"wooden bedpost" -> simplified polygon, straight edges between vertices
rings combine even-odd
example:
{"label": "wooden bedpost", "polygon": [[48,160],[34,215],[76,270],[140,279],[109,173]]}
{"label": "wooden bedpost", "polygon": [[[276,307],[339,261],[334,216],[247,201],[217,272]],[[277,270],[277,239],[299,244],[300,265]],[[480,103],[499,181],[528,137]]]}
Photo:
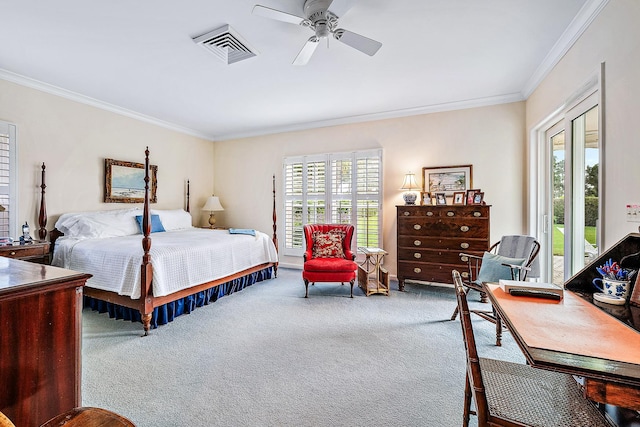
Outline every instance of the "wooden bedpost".
{"label": "wooden bedpost", "polygon": [[149,202],[149,183],[150,179],[149,174],[149,150],[147,146],[145,153],[145,178],[144,176],[145,185],[143,215],[143,232],[144,236],[142,240],[142,246],[144,253],[141,268],[141,292],[140,299],[141,303],[140,310],[144,331],[144,336],[148,335],[153,312],[152,293],[152,279],[153,277],[150,250],[151,244],[151,222]]}
{"label": "wooden bedpost", "polygon": [[[276,252],[278,252],[277,226],[276,202],[276,184],[275,175],[274,173],[272,182],[273,194],[273,208],[272,212],[273,218],[273,233],[272,240],[275,246]],[[277,277],[277,271],[278,265],[277,261],[274,265],[274,276]]]}
{"label": "wooden bedpost", "polygon": [[186,211],[189,212],[190,212],[190,182],[191,181],[187,180],[187,184],[186,199]]}
{"label": "wooden bedpost", "polygon": [[42,165],[41,180],[41,198],[39,215],[38,220],[39,226],[38,235],[40,240],[44,241],[47,235],[46,225],[48,220],[47,215],[46,209],[45,192],[46,187],[45,180],[45,171],[46,167],[44,161]]}

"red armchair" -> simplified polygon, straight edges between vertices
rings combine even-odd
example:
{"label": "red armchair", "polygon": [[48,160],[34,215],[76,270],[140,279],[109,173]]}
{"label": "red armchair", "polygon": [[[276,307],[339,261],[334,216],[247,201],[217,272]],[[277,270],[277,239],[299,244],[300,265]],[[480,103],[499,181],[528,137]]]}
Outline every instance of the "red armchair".
{"label": "red armchair", "polygon": [[354,261],[355,255],[351,250],[351,243],[354,231],[354,226],[349,224],[310,224],[303,227],[306,246],[304,255],[303,278],[305,285],[305,298],[308,298],[308,291],[309,281],[313,285],[317,282],[349,282],[351,287],[350,297],[353,298],[353,288],[356,277],[357,265]]}

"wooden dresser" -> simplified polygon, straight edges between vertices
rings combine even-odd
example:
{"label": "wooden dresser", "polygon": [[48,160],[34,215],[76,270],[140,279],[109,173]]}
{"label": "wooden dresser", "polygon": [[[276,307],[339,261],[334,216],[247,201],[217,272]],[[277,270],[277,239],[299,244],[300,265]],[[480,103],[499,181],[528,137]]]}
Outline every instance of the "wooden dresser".
{"label": "wooden dresser", "polygon": [[0,256],[0,410],[17,426],[23,427],[38,426],[60,413],[81,405],[81,328],[82,288],[90,275],[59,268]]}
{"label": "wooden dresser", "polygon": [[453,283],[451,273],[453,269],[457,269],[462,273],[466,273],[467,265],[460,260],[459,252],[481,255],[490,247],[490,205],[446,206],[430,205],[404,205],[397,207],[397,274],[400,291],[404,290],[404,281],[409,280],[443,283]]}

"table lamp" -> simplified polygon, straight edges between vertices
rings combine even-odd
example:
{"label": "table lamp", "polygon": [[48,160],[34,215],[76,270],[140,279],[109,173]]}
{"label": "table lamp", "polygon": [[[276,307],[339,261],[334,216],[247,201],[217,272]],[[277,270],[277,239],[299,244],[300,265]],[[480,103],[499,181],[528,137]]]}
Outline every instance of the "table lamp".
{"label": "table lamp", "polygon": [[405,175],[403,184],[402,185],[401,190],[406,190],[403,196],[404,202],[405,200],[405,205],[415,205],[417,197],[415,190],[421,189],[416,182],[415,177],[415,173],[410,172]]}
{"label": "table lamp", "polygon": [[218,197],[211,195],[207,200],[205,204],[201,209],[205,211],[210,211],[210,216],[208,221],[210,226],[210,228],[214,228],[216,221],[214,211],[223,211],[224,209],[221,204]]}

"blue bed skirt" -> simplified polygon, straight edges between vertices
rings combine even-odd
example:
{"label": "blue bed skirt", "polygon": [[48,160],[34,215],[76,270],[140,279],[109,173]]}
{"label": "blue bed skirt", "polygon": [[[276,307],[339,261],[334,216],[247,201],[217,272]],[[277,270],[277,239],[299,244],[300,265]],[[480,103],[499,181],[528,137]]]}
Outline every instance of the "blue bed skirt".
{"label": "blue bed skirt", "polygon": [[[225,295],[229,295],[253,284],[271,278],[273,271],[273,267],[269,267],[264,269],[233,280],[169,303],[154,309],[151,324],[151,328],[155,328],[173,321],[175,317],[189,313],[197,308],[214,302]],[[141,316],[138,310],[133,309],[89,297],[84,295],[84,307],[89,308],[100,313],[108,313],[110,318],[126,320],[141,323]]]}

